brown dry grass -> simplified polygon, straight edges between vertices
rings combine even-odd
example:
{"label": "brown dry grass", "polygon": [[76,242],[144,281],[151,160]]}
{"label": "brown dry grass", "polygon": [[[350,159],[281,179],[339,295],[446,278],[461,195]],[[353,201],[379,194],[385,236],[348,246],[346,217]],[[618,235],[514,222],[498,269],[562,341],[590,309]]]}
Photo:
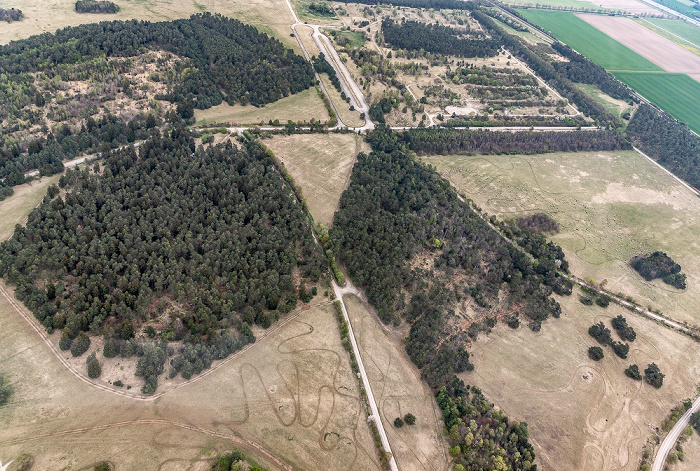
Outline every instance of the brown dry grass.
{"label": "brown dry grass", "polygon": [[588,15],[582,14],[577,16],[617,41],[669,72],[696,74],[700,73],[700,57],[629,18],[598,15]]}
{"label": "brown dry grass", "polygon": [[[440,411],[429,388],[420,378],[420,373],[411,363],[404,353],[402,345],[387,334],[375,316],[370,313],[362,301],[354,295],[345,295],[343,299],[348,312],[377,405],[397,463],[402,470],[450,470],[450,460],[446,453],[447,447],[443,434],[444,425]],[[396,429],[393,425],[395,417],[401,417],[409,412],[416,416],[416,425]]]}
{"label": "brown dry grass", "polygon": [[[644,306],[648,304],[674,319],[700,325],[700,315],[696,309],[700,298],[700,199],[648,160],[633,151],[618,152],[558,153],[529,156],[449,156],[429,157],[424,160],[437,166],[439,172],[487,212],[505,219],[538,211],[546,212],[560,223],[561,231],[551,239],[564,249],[572,273],[585,279],[593,278],[597,283],[606,280],[606,289],[633,297]],[[677,290],[659,280],[646,282],[628,264],[634,255],[657,251],[664,251],[680,264],[688,277],[686,291]]]}
{"label": "brown dry grass", "polygon": [[265,145],[271,149],[284,164],[301,188],[310,211],[316,222],[330,227],[341,195],[347,185],[356,156],[359,152],[369,150],[363,140],[355,134],[316,134],[302,135],[277,136],[265,141]]}
{"label": "brown dry grass", "polygon": [[281,124],[286,124],[289,119],[296,122],[313,119],[326,122],[329,118],[328,113],[314,86],[312,88],[284,98],[259,108],[251,105],[245,106],[238,104],[231,106],[224,102],[206,110],[195,110],[195,118],[198,124],[215,123],[227,123],[233,125],[254,125],[263,122],[266,126],[269,121],[279,119]]}
{"label": "brown dry grass", "polygon": [[[527,421],[536,450],[538,467],[544,470],[581,469],[636,471],[642,447],[669,413],[670,409],[683,399],[694,395],[700,368],[700,350],[697,343],[691,339],[611,304],[608,309],[580,304],[575,295],[558,299],[563,309],[562,319],[549,319],[538,334],[524,327],[515,331],[501,324],[486,338],[479,339],[472,349],[475,372],[460,375],[465,383],[479,386],[495,404],[504,409],[511,420]],[[588,327],[599,320],[610,325],[610,318],[619,314],[624,315],[637,332],[637,339],[630,344],[631,352],[626,360],[618,359],[609,347],[604,347],[606,357],[598,363],[588,359],[587,348],[597,344],[587,333]],[[655,362],[666,376],[663,387],[657,390],[645,383],[629,379],[622,372],[629,364],[637,363],[642,371],[650,362]]]}
{"label": "brown dry grass", "polygon": [[0,202],[0,241],[3,241],[11,237],[14,232],[15,225],[24,223],[30,211],[38,205],[42,200],[46,193],[48,186],[59,181],[60,175],[55,175],[50,177],[46,177],[13,187],[14,193],[12,196]]}

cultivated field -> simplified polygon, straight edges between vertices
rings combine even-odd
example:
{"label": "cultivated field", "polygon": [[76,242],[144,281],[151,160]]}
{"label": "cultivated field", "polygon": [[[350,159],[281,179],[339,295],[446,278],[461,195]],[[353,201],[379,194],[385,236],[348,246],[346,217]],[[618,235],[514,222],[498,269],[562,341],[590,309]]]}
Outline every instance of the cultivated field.
{"label": "cultivated field", "polygon": [[[700,199],[667,174],[634,151],[585,153],[559,153],[530,156],[438,156],[423,159],[434,166],[460,191],[472,199],[487,212],[505,219],[538,211],[546,212],[559,222],[562,230],[551,239],[563,248],[573,273],[583,278],[605,283],[606,289],[632,296],[645,306],[649,304],[675,319],[693,324],[700,324],[700,312],[696,309],[700,298]],[[662,250],[680,263],[688,278],[688,290],[680,291],[658,280],[646,282],[627,263],[634,255]]]}
{"label": "cultivated field", "polygon": [[[444,423],[439,409],[429,388],[420,378],[420,374],[405,355],[402,345],[383,329],[377,318],[370,313],[363,301],[353,295],[347,295],[343,297],[358,344],[377,405],[397,463],[401,470],[429,471],[438,471],[451,469],[447,452],[447,444],[443,436]],[[416,424],[398,429],[393,426],[394,418],[402,416],[409,412],[416,416]]]}
{"label": "cultivated field", "polygon": [[576,9],[592,9],[597,10],[601,8],[594,2],[579,0],[544,0],[540,1],[536,0],[509,0],[504,3],[517,7],[525,5],[533,7],[537,5],[541,5],[557,7],[568,7]]}
{"label": "cultivated field", "polygon": [[546,11],[525,9],[519,11],[526,19],[550,32],[557,38],[606,69],[612,71],[661,71],[662,69],[622,44],[601,32],[572,13],[555,11]]}
{"label": "cultivated field", "polygon": [[117,14],[79,14],[74,11],[75,0],[50,0],[43,2],[37,2],[33,0],[0,0],[0,7],[21,9],[26,17],[22,21],[5,24],[0,29],[0,44],[45,32],[52,32],[60,28],[93,22],[132,19],[155,21],[166,21],[188,17],[193,14],[206,11],[222,14],[256,26],[260,30],[281,40],[286,46],[294,49],[298,53],[302,53],[295,39],[289,36],[291,32],[289,25],[293,23],[293,18],[284,0],[255,0],[251,1],[235,0],[231,1],[213,0],[149,0],[117,1],[121,9]]}
{"label": "cultivated field", "polygon": [[655,15],[665,14],[665,13],[639,0],[592,0],[592,2],[601,7],[607,9],[627,11],[636,15],[646,14]]}
{"label": "cultivated field", "polygon": [[700,133],[700,82],[687,75],[666,73],[662,74],[650,73],[634,73],[614,72],[615,76],[661,108],[665,110],[675,118],[688,124],[696,133]]}
{"label": "cultivated field", "polygon": [[[545,321],[541,332],[535,333],[523,326],[515,331],[500,323],[488,337],[481,337],[471,349],[475,372],[459,375],[465,382],[480,387],[490,400],[505,410],[511,420],[526,421],[536,450],[538,468],[544,471],[575,470],[637,470],[642,447],[674,406],[683,399],[694,395],[700,371],[700,350],[697,342],[612,304],[606,309],[595,306],[585,306],[577,301],[578,289],[573,296],[558,299],[563,309],[562,318]],[[637,339],[631,343],[628,358],[624,360],[614,355],[611,348],[605,347],[605,358],[598,362],[589,359],[586,349],[598,343],[586,333],[589,326],[602,320],[610,327],[610,319],[619,314],[625,316],[637,333]],[[643,371],[650,362],[655,362],[666,376],[662,388],[658,390],[645,383],[630,379],[622,371],[635,362]]]}
{"label": "cultivated field", "polygon": [[329,119],[328,113],[315,87],[289,96],[261,107],[257,107],[249,105],[245,106],[238,104],[231,106],[224,102],[206,110],[195,110],[195,118],[198,124],[217,123],[226,123],[232,125],[254,125],[262,123],[267,126],[270,120],[278,120],[282,125],[291,120],[296,122],[313,119],[325,122]]}
{"label": "cultivated field", "polygon": [[700,48],[700,28],[697,27],[680,20],[660,19],[644,19],[642,24],[646,24],[650,23],[671,33],[694,45],[698,48]]}
{"label": "cultivated field", "polygon": [[281,136],[276,136],[264,142],[285,165],[297,184],[301,187],[309,210],[317,223],[321,223],[328,227],[332,224],[334,214],[337,208],[339,199],[349,180],[351,171],[357,154],[362,151],[368,151],[367,145],[358,135],[352,134],[320,134]]}
{"label": "cultivated field", "polygon": [[629,18],[594,15],[577,15],[577,16],[615,40],[628,47],[668,72],[687,73],[685,74],[700,73],[700,57],[665,38]]}

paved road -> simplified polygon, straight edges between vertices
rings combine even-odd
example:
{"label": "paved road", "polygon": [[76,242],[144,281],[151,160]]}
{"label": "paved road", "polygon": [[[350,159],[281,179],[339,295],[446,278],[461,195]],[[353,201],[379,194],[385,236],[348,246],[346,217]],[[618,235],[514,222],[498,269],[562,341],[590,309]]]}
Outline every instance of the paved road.
{"label": "paved road", "polygon": [[652,467],[652,471],[662,471],[669,453],[674,447],[676,442],[685,429],[689,424],[690,416],[694,413],[700,410],[700,396],[694,402],[691,407],[678,421],[661,444],[655,457]]}
{"label": "paved road", "polygon": [[[366,373],[348,314],[342,298],[344,292],[356,294],[357,290],[351,287],[342,289],[336,284],[335,279],[332,282],[333,289],[336,299],[340,301],[344,319],[348,326],[350,340],[367,396],[372,414],[370,419],[374,421],[377,427],[381,440],[382,445],[387,452],[391,453],[390,445],[374,398],[369,380]],[[390,467],[392,471],[398,471],[398,467],[392,452],[392,456],[389,462]],[[351,286],[349,280],[347,285]]]}

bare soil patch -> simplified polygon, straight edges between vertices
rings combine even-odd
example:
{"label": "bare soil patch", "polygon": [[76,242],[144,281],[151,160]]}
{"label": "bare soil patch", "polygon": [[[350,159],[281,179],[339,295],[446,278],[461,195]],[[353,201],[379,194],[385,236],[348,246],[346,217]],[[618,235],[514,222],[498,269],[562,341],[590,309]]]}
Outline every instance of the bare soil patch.
{"label": "bare soil patch", "polygon": [[303,135],[299,134],[288,136],[276,136],[264,142],[285,165],[295,180],[300,185],[310,211],[316,222],[330,227],[341,195],[347,185],[356,156],[361,151],[369,150],[363,140],[355,134],[317,134]]}
{"label": "bare soil patch", "polygon": [[[403,350],[403,346],[393,338],[370,312],[362,300],[353,295],[343,296],[377,405],[396,460],[402,470],[444,470],[451,469],[446,443],[443,434],[444,425],[440,411],[430,390],[420,378],[420,373],[410,362]],[[412,426],[406,425],[400,429],[393,426],[394,418],[403,416],[409,412],[416,416],[416,424]]]}
{"label": "bare soil patch", "polygon": [[579,17],[599,30],[669,72],[696,74],[700,73],[700,57],[629,18],[580,14]]}
{"label": "bare soil patch", "polygon": [[[685,398],[694,395],[700,368],[700,350],[697,343],[691,339],[611,304],[607,309],[580,304],[575,291],[574,296],[559,299],[563,312],[561,319],[553,319],[544,324],[541,332],[535,333],[523,327],[515,331],[501,324],[486,338],[479,339],[472,348],[475,372],[460,375],[466,383],[478,386],[497,406],[502,407],[512,420],[527,421],[536,451],[538,468],[544,470],[583,469],[636,471],[643,446],[661,424],[672,408]],[[637,332],[637,339],[630,344],[630,353],[625,360],[616,357],[610,348],[605,348],[605,358],[598,362],[588,359],[587,348],[598,343],[586,333],[589,326],[601,320],[610,326],[610,319],[619,314],[624,315]],[[650,362],[655,362],[666,376],[662,388],[658,390],[645,383],[629,379],[622,370],[634,362],[643,370]]]}

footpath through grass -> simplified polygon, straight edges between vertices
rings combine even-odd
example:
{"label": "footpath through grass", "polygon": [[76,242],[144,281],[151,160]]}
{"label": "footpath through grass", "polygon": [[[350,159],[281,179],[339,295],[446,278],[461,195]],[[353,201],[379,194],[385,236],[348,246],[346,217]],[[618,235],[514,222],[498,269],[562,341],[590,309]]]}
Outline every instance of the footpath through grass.
{"label": "footpath through grass", "polygon": [[614,72],[615,76],[638,92],[643,96],[671,114],[675,118],[686,123],[694,131],[700,134],[700,83],[687,75],[674,73],[640,73]]}

